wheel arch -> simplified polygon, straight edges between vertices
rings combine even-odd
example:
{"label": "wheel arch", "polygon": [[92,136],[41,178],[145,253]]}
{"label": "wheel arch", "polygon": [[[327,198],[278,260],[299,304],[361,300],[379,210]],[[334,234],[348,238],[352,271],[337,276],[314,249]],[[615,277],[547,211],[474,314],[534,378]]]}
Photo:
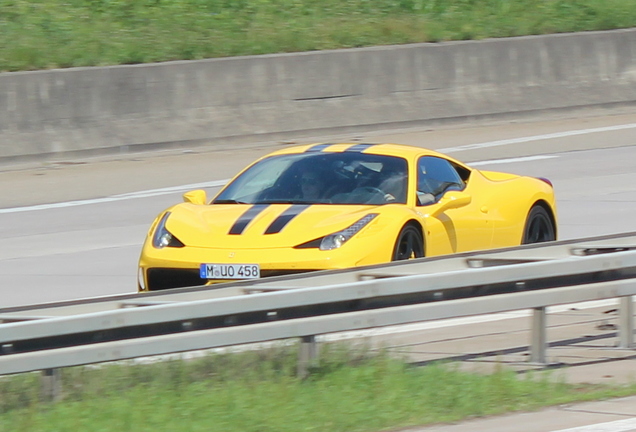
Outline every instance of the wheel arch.
{"label": "wheel arch", "polygon": [[415,219],[408,219],[403,225],[401,229],[401,230],[405,228],[406,226],[411,225],[415,227],[418,230],[423,242],[424,256],[426,256],[426,250],[427,243],[426,238],[424,232],[425,232],[421,222]]}
{"label": "wheel arch", "polygon": [[[551,205],[546,201],[542,199],[538,199],[529,207],[526,218],[528,216],[534,207],[539,206],[544,208],[548,214],[554,230],[555,239],[558,239],[558,229],[556,221],[556,216],[554,211]],[[524,229],[525,231],[525,226]]]}

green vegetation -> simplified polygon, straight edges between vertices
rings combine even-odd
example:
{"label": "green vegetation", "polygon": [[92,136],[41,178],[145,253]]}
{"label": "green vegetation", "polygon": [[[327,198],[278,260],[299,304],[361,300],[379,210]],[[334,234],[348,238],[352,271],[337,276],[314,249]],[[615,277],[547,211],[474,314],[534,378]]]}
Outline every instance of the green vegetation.
{"label": "green vegetation", "polygon": [[65,67],[124,64],[285,52],[291,52],[377,45],[476,39],[550,33],[625,28],[636,26],[636,9],[632,0],[69,0],[62,2],[47,0],[0,0],[0,71],[28,70]]}
{"label": "green vegetation", "polygon": [[38,374],[25,374],[0,380],[0,431],[102,431],[196,431],[285,432],[310,431],[331,432],[378,431],[384,429],[451,421],[473,416],[482,416],[517,410],[532,410],[548,405],[636,393],[636,385],[610,387],[606,386],[576,386],[565,384],[552,375],[519,376],[504,369],[488,376],[463,372],[453,365],[414,367],[382,353],[371,355],[371,351],[346,349],[341,347],[324,347],[319,361],[307,380],[295,378],[296,347],[288,347],[259,352],[215,355],[188,361],[171,361],[142,365],[107,365],[97,368],[70,368],[63,371],[64,401],[52,404],[38,402]]}

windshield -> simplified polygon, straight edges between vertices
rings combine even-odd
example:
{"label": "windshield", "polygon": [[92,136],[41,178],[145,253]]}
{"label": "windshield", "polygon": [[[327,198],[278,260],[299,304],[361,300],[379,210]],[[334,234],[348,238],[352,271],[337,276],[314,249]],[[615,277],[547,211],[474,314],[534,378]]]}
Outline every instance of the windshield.
{"label": "windshield", "polygon": [[406,203],[407,164],[405,159],[397,157],[358,153],[360,152],[316,153],[306,153],[272,156],[257,163],[244,172],[226,187],[213,202],[214,204],[229,203],[282,203],[367,204]]}

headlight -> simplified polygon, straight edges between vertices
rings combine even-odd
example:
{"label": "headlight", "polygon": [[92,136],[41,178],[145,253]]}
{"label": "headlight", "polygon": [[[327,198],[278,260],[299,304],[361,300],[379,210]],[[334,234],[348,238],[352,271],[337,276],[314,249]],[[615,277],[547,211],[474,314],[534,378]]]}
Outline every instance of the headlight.
{"label": "headlight", "polygon": [[168,218],[171,212],[166,212],[157,225],[153,238],[153,247],[160,249],[166,247],[184,247],[184,244],[175,237],[166,229],[165,225]]}
{"label": "headlight", "polygon": [[341,231],[324,237],[321,242],[319,249],[322,250],[330,250],[339,248],[346,242],[369,223],[379,214],[375,213],[370,213],[363,217],[352,225]]}

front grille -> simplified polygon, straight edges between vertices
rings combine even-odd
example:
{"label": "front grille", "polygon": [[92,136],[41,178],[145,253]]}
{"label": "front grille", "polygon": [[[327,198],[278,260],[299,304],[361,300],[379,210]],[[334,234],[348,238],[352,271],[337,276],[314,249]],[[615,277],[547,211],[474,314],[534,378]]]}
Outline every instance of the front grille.
{"label": "front grille", "polygon": [[166,289],[193,286],[205,285],[205,280],[200,278],[200,273],[198,269],[155,268],[152,268],[147,270],[148,288],[150,291],[154,291]]}
{"label": "front grille", "polygon": [[[207,281],[200,278],[199,269],[158,268],[152,268],[147,270],[148,290],[153,291],[175,288],[205,285]],[[313,271],[314,270],[297,269],[293,270],[261,270],[261,278],[276,276],[291,275]],[[223,282],[231,282],[234,280],[223,280]]]}

